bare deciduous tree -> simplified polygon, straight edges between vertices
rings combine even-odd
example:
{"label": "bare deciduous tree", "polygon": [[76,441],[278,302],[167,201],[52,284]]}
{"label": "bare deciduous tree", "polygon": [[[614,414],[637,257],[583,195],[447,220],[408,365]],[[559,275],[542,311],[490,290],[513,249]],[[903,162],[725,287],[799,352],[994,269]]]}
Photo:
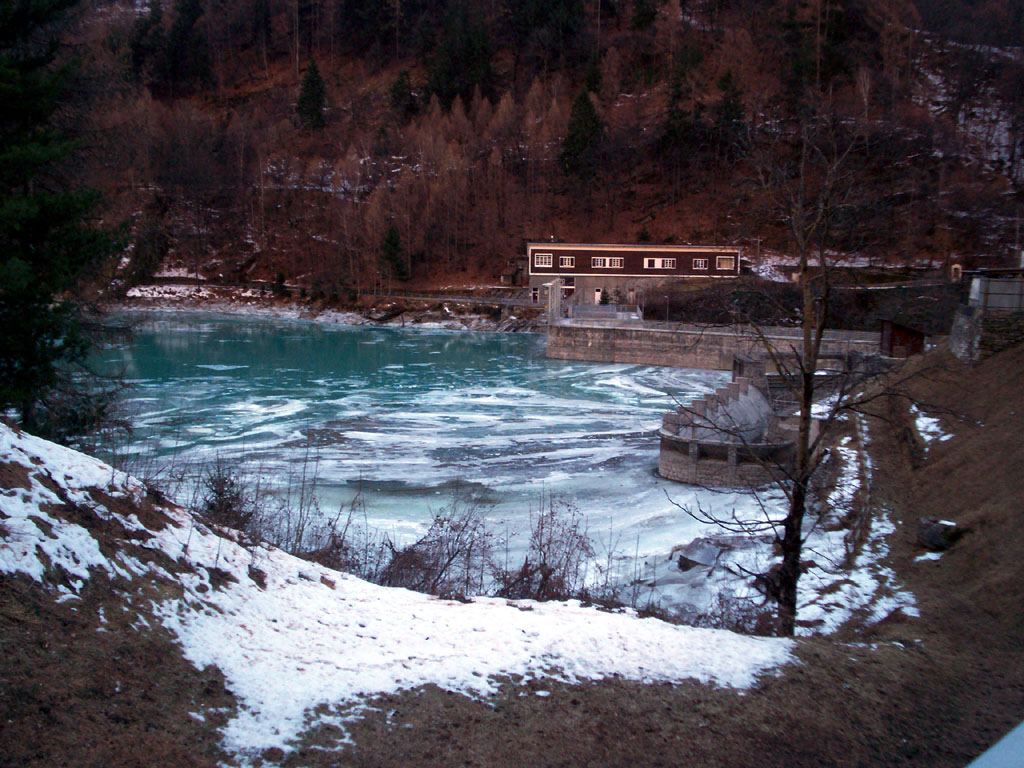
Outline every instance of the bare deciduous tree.
{"label": "bare deciduous tree", "polygon": [[792,134],[770,136],[756,160],[758,179],[781,223],[785,224],[798,260],[797,275],[801,290],[801,344],[782,355],[777,345],[762,339],[765,350],[778,371],[783,374],[797,405],[799,419],[793,464],[788,481],[782,484],[789,502],[779,541],[783,560],[774,589],[778,606],[779,634],[792,635],[795,628],[800,561],[804,538],[803,526],[811,480],[817,466],[817,449],[824,434],[812,435],[812,415],[823,342],[828,323],[834,261],[830,254],[834,226],[854,188],[848,160],[854,144],[845,138],[833,117],[816,115],[803,119]]}
{"label": "bare deciduous tree", "polygon": [[[794,124],[772,122],[751,145],[757,181],[770,204],[772,220],[784,227],[797,259],[796,278],[800,286],[799,335],[783,340],[755,323],[748,327],[758,339],[770,366],[781,375],[797,414],[791,463],[773,464],[770,469],[786,499],[785,516],[778,518],[762,505],[763,520],[749,521],[725,516],[701,509],[688,511],[700,521],[714,524],[730,532],[772,536],[783,560],[768,579],[759,580],[764,591],[778,606],[777,633],[788,636],[794,634],[797,609],[797,588],[801,573],[801,556],[807,534],[804,523],[827,429],[815,429],[811,411],[820,393],[823,344],[828,324],[836,256],[831,248],[836,221],[843,218],[855,185],[849,161],[853,146],[837,121],[826,115],[811,114]],[[836,392],[825,423],[832,424],[852,392],[849,379]],[[720,422],[713,427],[736,442],[746,443],[743,425]]]}

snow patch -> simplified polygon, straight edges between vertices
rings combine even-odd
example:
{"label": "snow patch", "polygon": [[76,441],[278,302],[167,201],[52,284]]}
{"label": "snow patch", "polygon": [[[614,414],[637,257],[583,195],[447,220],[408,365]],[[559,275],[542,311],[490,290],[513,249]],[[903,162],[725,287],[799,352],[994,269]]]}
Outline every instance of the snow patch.
{"label": "snow patch", "polygon": [[952,438],[953,435],[944,431],[942,427],[941,422],[938,418],[929,416],[925,414],[918,408],[916,404],[911,404],[910,409],[910,413],[915,419],[915,426],[918,433],[924,441],[927,446],[935,441],[944,442]]}

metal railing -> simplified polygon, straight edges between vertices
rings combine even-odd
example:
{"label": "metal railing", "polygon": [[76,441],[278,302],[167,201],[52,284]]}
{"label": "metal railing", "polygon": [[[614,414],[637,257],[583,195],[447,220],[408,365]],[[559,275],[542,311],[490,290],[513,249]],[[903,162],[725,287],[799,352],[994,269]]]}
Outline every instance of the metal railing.
{"label": "metal railing", "polygon": [[[581,318],[563,318],[553,321],[552,325],[586,327],[591,325],[605,327],[637,328],[638,326],[645,330],[670,333],[683,333],[707,335],[716,334],[722,335],[777,338],[802,340],[802,329],[798,327],[776,326],[756,326],[744,324],[703,324],[665,321],[645,320],[638,324],[636,320],[627,320],[616,318],[596,319],[588,317]],[[840,342],[844,341],[874,343],[880,343],[880,333],[869,331],[825,330],[823,337],[824,341]]]}
{"label": "metal railing", "polygon": [[532,306],[540,306],[528,296],[499,297],[491,296],[481,296],[469,294],[462,294],[436,293],[392,290],[390,291],[360,291],[358,295],[388,299],[401,299],[419,301],[466,303],[491,306],[513,306],[517,307]]}

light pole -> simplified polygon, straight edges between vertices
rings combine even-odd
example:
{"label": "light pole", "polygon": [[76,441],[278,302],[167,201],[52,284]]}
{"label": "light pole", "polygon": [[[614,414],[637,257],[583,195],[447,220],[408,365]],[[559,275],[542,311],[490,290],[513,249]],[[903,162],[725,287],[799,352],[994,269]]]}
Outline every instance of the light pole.
{"label": "light pole", "polygon": [[668,294],[664,295],[666,307],[665,320],[667,323],[669,320],[669,299]]}

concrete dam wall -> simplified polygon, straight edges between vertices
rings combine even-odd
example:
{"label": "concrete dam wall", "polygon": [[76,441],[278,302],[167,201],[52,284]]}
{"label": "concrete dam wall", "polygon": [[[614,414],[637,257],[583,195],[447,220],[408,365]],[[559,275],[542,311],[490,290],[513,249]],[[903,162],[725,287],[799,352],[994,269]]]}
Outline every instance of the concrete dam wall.
{"label": "concrete dam wall", "polygon": [[[764,346],[758,334],[745,326],[713,327],[666,323],[635,323],[628,325],[613,325],[582,321],[563,321],[548,326],[546,357],[555,359],[670,366],[732,371],[734,355],[743,354],[757,357],[764,354]],[[843,356],[853,353],[864,355],[879,355],[880,333],[839,331],[828,331],[822,346],[822,357]],[[759,330],[779,354],[791,354],[801,349],[800,329],[770,327]]]}

